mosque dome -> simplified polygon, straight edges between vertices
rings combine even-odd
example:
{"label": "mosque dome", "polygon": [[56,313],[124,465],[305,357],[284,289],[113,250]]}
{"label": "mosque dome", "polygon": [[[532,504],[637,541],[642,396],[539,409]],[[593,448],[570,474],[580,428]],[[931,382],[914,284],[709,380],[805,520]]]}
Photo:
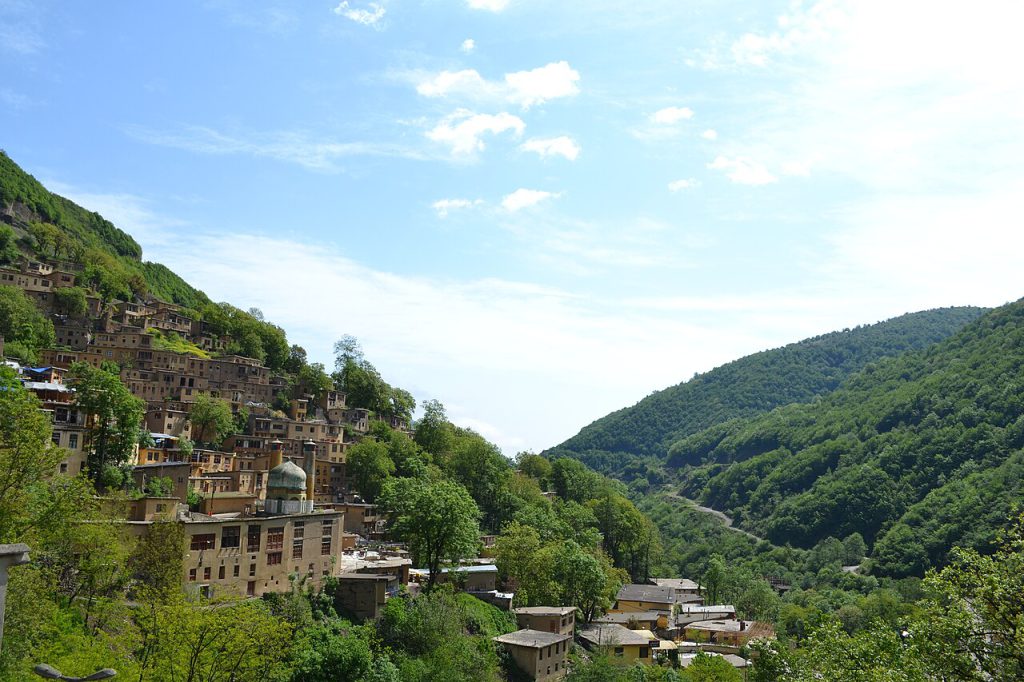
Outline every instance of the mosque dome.
{"label": "mosque dome", "polygon": [[274,488],[300,492],[305,492],[307,475],[305,471],[290,460],[287,460],[270,470],[268,477],[268,488]]}

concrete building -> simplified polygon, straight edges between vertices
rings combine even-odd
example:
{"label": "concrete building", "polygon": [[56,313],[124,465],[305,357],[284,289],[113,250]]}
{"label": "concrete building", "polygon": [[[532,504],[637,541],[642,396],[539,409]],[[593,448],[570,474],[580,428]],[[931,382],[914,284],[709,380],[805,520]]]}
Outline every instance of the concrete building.
{"label": "concrete building", "polygon": [[537,606],[539,607],[522,607],[514,609],[518,627],[526,629],[561,634],[572,635],[575,628],[575,616],[576,608],[571,606],[559,607]]}
{"label": "concrete building", "polygon": [[567,655],[572,639],[571,635],[524,629],[492,639],[506,648],[518,667],[533,680],[543,681],[561,679],[567,672],[565,666]]}
{"label": "concrete building", "polygon": [[675,591],[672,587],[663,587],[639,584],[626,584],[620,589],[616,597],[616,607],[611,611],[618,612],[665,611],[673,612],[676,604]]}
{"label": "concrete building", "polygon": [[654,662],[651,650],[651,638],[617,624],[593,624],[580,630],[579,635],[581,642],[589,649],[593,651],[607,649],[613,656],[624,659],[628,663],[650,664]]}
{"label": "concrete building", "polygon": [[398,578],[392,574],[354,573],[345,573],[337,577],[337,585],[334,596],[335,606],[340,613],[350,614],[362,620],[372,620],[379,616],[388,598],[397,595],[399,587]]}

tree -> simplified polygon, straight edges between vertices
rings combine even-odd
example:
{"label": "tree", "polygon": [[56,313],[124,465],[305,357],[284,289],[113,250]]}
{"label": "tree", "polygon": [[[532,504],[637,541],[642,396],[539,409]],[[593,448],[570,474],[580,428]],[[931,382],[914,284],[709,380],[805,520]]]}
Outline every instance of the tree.
{"label": "tree", "polygon": [[445,480],[430,482],[417,479],[391,479],[386,483],[382,496],[382,504],[392,515],[392,532],[399,539],[408,542],[414,564],[427,568],[431,573],[425,591],[431,591],[436,583],[443,560],[454,561],[474,554],[479,540],[478,520],[481,513],[464,487],[454,482]]}
{"label": "tree", "polygon": [[136,591],[140,593],[140,601],[152,601],[159,604],[168,604],[181,595],[184,556],[186,548],[184,526],[175,520],[155,521],[149,528],[147,533],[139,540],[131,557],[130,564],[134,576],[137,581]]}
{"label": "tree", "polygon": [[90,437],[91,449],[87,461],[90,478],[98,480],[105,475],[106,467],[121,467],[127,463],[138,441],[140,425],[144,414],[144,402],[132,395],[116,374],[79,362],[73,364],[69,373],[69,384],[76,390],[76,404],[90,417],[91,429]]}
{"label": "tree", "polygon": [[44,317],[31,299],[21,289],[4,285],[0,287],[0,334],[5,340],[5,354],[12,357],[17,357],[26,362],[36,362],[39,350],[53,345],[55,336],[52,323]]}
{"label": "tree", "polygon": [[418,445],[434,456],[435,461],[444,461],[449,457],[454,443],[453,429],[447,418],[444,406],[441,402],[433,399],[426,401],[423,405],[423,415],[416,423],[414,427],[414,439]]}
{"label": "tree", "polygon": [[719,604],[723,594],[726,578],[726,570],[724,561],[720,555],[713,555],[709,561],[707,569],[704,574],[703,579],[703,588],[707,604]]}
{"label": "tree", "polygon": [[724,657],[703,652],[699,652],[684,671],[683,679],[687,682],[741,682],[742,676]]}
{"label": "tree", "polygon": [[395,465],[389,457],[387,445],[376,440],[364,439],[349,449],[346,458],[346,470],[364,499],[371,504],[375,502],[388,478],[395,472]]}
{"label": "tree", "polygon": [[192,435],[197,443],[210,443],[218,446],[224,438],[234,432],[236,426],[229,401],[204,394],[198,394],[192,406],[188,418],[192,425]]}
{"label": "tree", "polygon": [[517,453],[516,460],[517,468],[524,474],[536,480],[543,490],[547,490],[551,480],[552,472],[552,464],[548,459],[539,455],[529,452],[524,452]]}
{"label": "tree", "polygon": [[10,368],[0,365],[0,543],[14,542],[23,537],[28,528],[39,522],[34,515],[40,509],[35,501],[40,490],[48,485],[66,452],[51,443],[51,425],[38,400],[21,385]]}
{"label": "tree", "polygon": [[85,290],[79,287],[60,287],[53,290],[54,309],[60,314],[72,317],[84,317],[88,311],[88,303]]}

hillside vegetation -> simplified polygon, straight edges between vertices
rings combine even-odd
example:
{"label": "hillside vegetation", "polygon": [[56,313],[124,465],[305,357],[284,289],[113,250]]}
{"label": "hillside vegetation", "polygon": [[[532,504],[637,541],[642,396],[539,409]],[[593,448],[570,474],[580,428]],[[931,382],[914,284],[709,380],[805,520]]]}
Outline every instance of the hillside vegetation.
{"label": "hillside vegetation", "polygon": [[972,307],[958,307],[932,310],[905,315],[875,324],[827,334],[741,358],[672,387],[652,394],[633,406],[616,411],[590,424],[573,437],[545,454],[576,457],[597,470],[628,480],[646,474],[646,468],[641,458],[650,457],[663,460],[673,442],[733,418],[753,416],[790,403],[806,402],[835,390],[846,378],[872,362],[910,350],[920,349],[946,338],[983,313],[984,309]]}
{"label": "hillside vegetation", "polygon": [[163,300],[195,310],[210,302],[209,298],[163,265],[142,260],[142,248],[132,237],[95,212],[91,212],[69,200],[51,192],[0,150],[0,213],[14,228],[22,251],[42,258],[66,261],[84,266],[84,280],[105,297],[129,300],[131,296],[149,293]]}
{"label": "hillside vegetation", "polygon": [[1021,372],[1024,361],[1024,303],[1017,302],[989,312],[948,339],[926,349],[871,363],[830,395],[805,403],[785,406],[759,416],[728,421],[679,440],[670,447],[668,465],[680,469],[684,493],[732,515],[742,525],[766,536],[773,543],[811,547],[825,538],[860,533],[873,548],[874,566],[881,575],[920,575],[928,567],[945,563],[953,545],[987,549],[1014,505],[1020,503],[1024,455],[1024,401]]}

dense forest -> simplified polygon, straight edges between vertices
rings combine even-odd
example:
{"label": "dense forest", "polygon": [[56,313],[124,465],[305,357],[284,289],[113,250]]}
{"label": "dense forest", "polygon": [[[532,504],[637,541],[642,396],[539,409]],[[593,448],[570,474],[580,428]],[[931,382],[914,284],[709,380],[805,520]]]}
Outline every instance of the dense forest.
{"label": "dense forest", "polygon": [[1021,498],[1021,449],[1024,444],[1024,410],[1019,385],[1024,352],[1024,303],[1016,302],[990,312],[935,346],[871,364],[833,393],[815,401],[783,407],[757,417],[733,420],[694,434],[670,446],[668,465],[679,470],[685,494],[731,514],[742,524],[776,542],[809,547],[827,537],[843,537],[857,531],[873,548],[874,570],[887,575],[921,575],[926,568],[944,563],[952,545],[990,548],[997,528]]}
{"label": "dense forest", "polygon": [[775,349],[753,354],[696,376],[690,380],[649,395],[634,406],[618,410],[583,428],[579,433],[546,453],[577,458],[598,470],[628,481],[646,474],[649,464],[660,465],[674,441],[734,418],[753,416],[793,402],[806,402],[833,391],[849,376],[872,362],[910,350],[923,348],[949,336],[984,312],[982,308],[964,307],[933,310],[904,315],[884,322],[826,334]]}

